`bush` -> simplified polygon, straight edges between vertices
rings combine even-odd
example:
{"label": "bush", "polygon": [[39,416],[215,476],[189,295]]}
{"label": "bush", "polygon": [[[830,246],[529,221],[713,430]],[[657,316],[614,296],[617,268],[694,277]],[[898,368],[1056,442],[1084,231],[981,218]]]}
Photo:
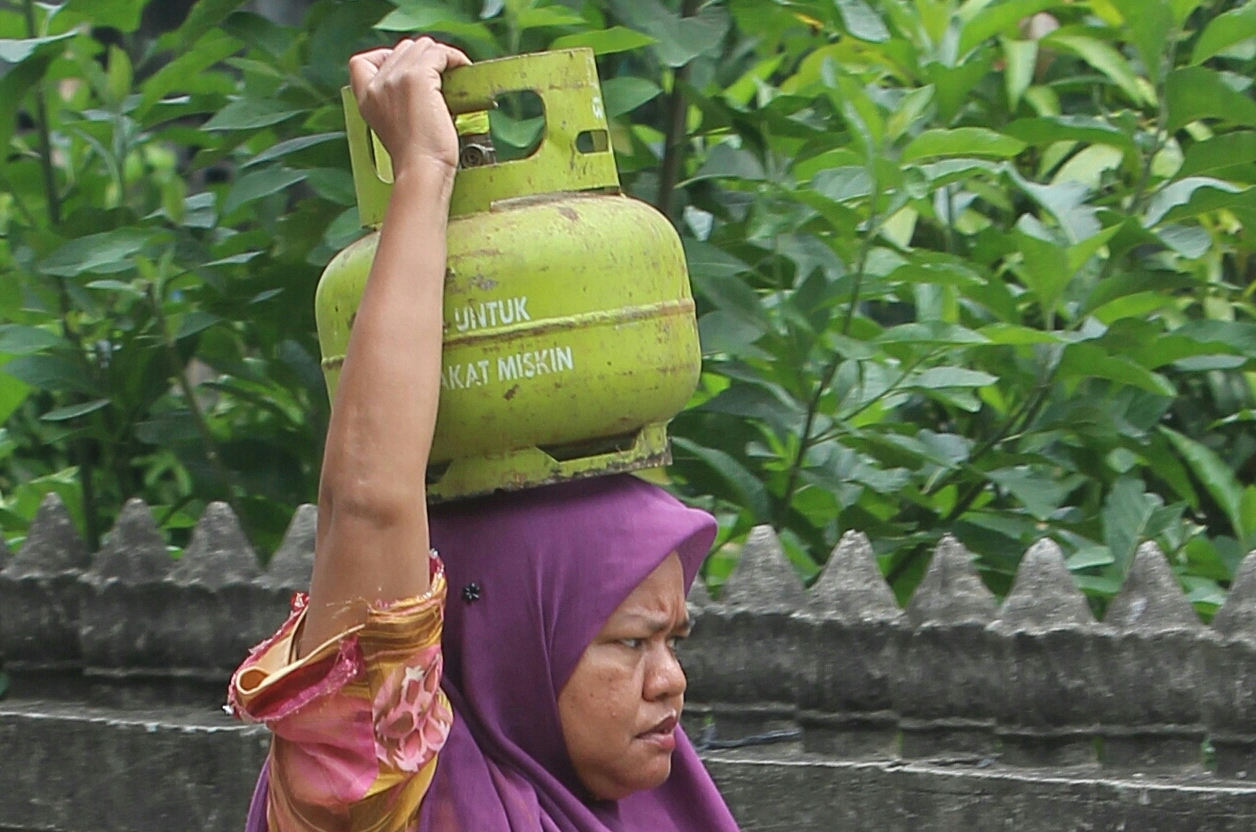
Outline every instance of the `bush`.
{"label": "bush", "polygon": [[[230,498],[263,548],[274,542],[294,502],[313,498],[326,405],[313,344],[310,296],[321,265],[357,233],[337,92],[349,53],[415,29],[436,33],[483,57],[583,44],[597,50],[625,187],[676,217],[686,239],[707,360],[699,394],[675,423],[674,487],[719,515],[723,547],[707,568],[717,585],[751,524],[774,523],[804,578],[848,527],[868,532],[899,595],[910,594],[938,537],[951,532],[976,552],[989,585],[1004,593],[1026,546],[1043,535],[1060,542],[1082,587],[1102,606],[1143,539],[1161,543],[1202,613],[1216,608],[1241,556],[1256,545],[1252,377],[1256,348],[1246,227],[1256,219],[1256,104],[1249,91],[1256,48],[1256,3],[1194,0],[892,0],[558,1],[320,0],[298,28],[274,25],[226,0],[201,0],[179,29],[150,42],[136,35],[144,0],[72,0],[54,13],[41,5],[0,15],[6,61],[0,119],[13,133],[0,218],[7,231],[0,350],[14,357],[1,384],[6,530],[19,533],[42,490],[61,490],[95,537],[131,493],[156,503],[174,542],[207,499]],[[497,143],[525,147],[536,122],[494,114]]]}

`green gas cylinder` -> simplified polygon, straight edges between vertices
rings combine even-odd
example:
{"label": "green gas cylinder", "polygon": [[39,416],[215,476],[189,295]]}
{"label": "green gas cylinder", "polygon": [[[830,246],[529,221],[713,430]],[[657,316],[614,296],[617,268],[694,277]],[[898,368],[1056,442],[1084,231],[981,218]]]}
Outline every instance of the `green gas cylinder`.
{"label": "green gas cylinder", "polygon": [[[428,494],[433,501],[533,486],[586,476],[656,467],[670,461],[665,425],[685,404],[697,384],[701,361],[695,314],[682,247],[672,224],[652,207],[621,193],[592,51],[577,48],[494,60],[451,71],[443,81],[444,95],[462,130],[504,93],[531,90],[542,99],[545,124],[538,149],[525,159],[495,163],[491,151],[476,158],[486,164],[458,171],[451,201],[444,303],[444,344],[440,402],[428,476]],[[316,319],[328,387],[333,395],[356,310],[378,242],[376,230],[342,250],[326,267],[316,294]],[[391,188],[391,168],[385,151],[363,122],[351,93],[345,90],[346,123],[362,225],[378,230]]]}

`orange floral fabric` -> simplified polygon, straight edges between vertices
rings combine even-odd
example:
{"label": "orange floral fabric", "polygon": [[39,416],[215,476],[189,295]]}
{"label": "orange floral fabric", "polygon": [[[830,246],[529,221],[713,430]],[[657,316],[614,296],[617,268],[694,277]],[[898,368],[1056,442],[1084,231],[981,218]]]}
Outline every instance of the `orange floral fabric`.
{"label": "orange floral fabric", "polygon": [[270,832],[410,832],[417,827],[418,808],[434,774],[437,758],[452,725],[452,708],[440,688],[442,665],[440,642],[447,587],[443,569],[434,553],[430,560],[431,586],[425,595],[371,608],[367,622],[329,640],[299,660],[294,658],[296,641],[305,618],[305,594],[294,596],[292,614],[273,636],[257,646],[233,676],[229,691],[229,708],[243,720],[264,723],[274,734],[270,755],[270,793],[267,816]]}

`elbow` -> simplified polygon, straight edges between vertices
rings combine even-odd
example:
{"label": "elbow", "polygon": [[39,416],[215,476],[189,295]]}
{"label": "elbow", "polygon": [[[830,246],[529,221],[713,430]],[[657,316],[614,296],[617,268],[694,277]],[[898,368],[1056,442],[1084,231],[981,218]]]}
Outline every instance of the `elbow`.
{"label": "elbow", "polygon": [[414,522],[416,513],[423,513],[425,493],[422,487],[415,488],[407,484],[365,483],[341,483],[324,481],[320,486],[319,497],[319,512],[335,524],[347,523],[356,526],[365,526],[381,530],[401,527]]}

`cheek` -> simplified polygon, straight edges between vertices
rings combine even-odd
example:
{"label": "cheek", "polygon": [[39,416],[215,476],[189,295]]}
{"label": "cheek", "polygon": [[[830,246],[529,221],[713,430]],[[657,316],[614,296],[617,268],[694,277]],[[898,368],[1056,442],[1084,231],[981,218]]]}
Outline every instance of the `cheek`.
{"label": "cheek", "polygon": [[631,731],[635,724],[637,705],[641,698],[639,681],[634,670],[620,662],[592,660],[580,664],[563,693],[569,700],[567,710],[572,721],[585,733],[597,733],[603,741],[611,739],[618,733]]}

